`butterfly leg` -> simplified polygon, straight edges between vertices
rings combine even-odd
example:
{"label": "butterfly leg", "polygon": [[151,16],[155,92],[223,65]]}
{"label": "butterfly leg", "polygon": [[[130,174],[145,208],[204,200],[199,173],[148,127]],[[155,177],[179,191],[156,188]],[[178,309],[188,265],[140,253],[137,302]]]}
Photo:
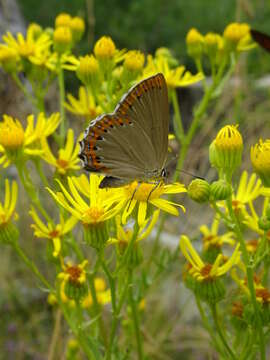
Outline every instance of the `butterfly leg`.
{"label": "butterfly leg", "polygon": [[151,195],[159,186],[161,182],[162,181],[158,181],[152,184],[156,184],[155,185],[151,190],[148,195],[147,199],[147,203],[149,200]]}
{"label": "butterfly leg", "polygon": [[141,184],[139,181],[134,191],[133,192],[130,200],[129,203],[127,210],[128,212],[132,201],[134,198],[136,192],[139,188]]}

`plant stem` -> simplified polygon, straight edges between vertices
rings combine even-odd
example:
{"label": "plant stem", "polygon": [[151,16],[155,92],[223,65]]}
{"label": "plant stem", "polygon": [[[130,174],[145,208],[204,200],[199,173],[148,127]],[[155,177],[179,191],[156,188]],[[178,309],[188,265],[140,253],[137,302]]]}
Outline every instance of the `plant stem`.
{"label": "plant stem", "polygon": [[143,348],[140,331],[137,304],[134,300],[133,293],[133,268],[129,269],[129,285],[128,294],[129,302],[131,309],[133,323],[135,334],[137,345],[138,360],[142,360],[143,358]]}
{"label": "plant stem", "polygon": [[262,321],[259,312],[259,307],[256,298],[253,276],[254,276],[253,272],[253,268],[249,261],[249,256],[239,223],[232,206],[232,198],[230,197],[227,201],[227,205],[230,217],[232,221],[235,226],[234,230],[238,239],[240,243],[240,248],[242,253],[243,259],[246,269],[247,274],[248,286],[254,311],[256,323],[258,329],[259,335],[258,333],[259,338],[260,348],[261,360],[265,360],[265,345],[263,329]]}
{"label": "plant stem", "polygon": [[21,258],[28,268],[32,269],[31,270],[37,277],[46,288],[51,290],[52,292],[52,288],[48,281],[45,278],[40,272],[36,266],[25,254],[18,244],[19,243],[15,243],[11,245],[13,246],[13,248],[16,252],[19,257]]}
{"label": "plant stem", "polygon": [[215,324],[218,334],[223,344],[227,350],[230,355],[230,358],[234,359],[232,360],[237,360],[237,358],[231,348],[227,342],[227,341],[220,326],[218,318],[216,304],[214,304],[210,306]]}
{"label": "plant stem", "polygon": [[[31,180],[30,176],[28,176],[27,171],[25,164],[24,165],[24,170],[21,164],[17,164],[16,163],[19,176],[25,190],[35,206],[49,223],[53,223],[53,221],[52,220],[43,207],[38,197],[37,191],[36,190]],[[26,179],[24,175],[26,175],[27,179]]]}
{"label": "plant stem", "polygon": [[181,115],[180,111],[179,104],[177,96],[177,93],[175,89],[174,88],[171,92],[171,95],[174,112],[174,116],[176,127],[176,129],[175,129],[178,140],[181,142],[181,141],[184,137],[184,132]]}
{"label": "plant stem", "polygon": [[15,82],[19,88],[23,93],[25,97],[29,100],[34,107],[36,107],[37,106],[35,98],[31,95],[27,89],[21,81],[16,73],[12,73],[12,77]]}
{"label": "plant stem", "polygon": [[64,143],[65,132],[66,128],[65,120],[66,122],[65,115],[65,109],[64,105],[65,97],[65,91],[64,76],[64,72],[62,68],[60,62],[58,66],[59,67],[58,72],[58,83],[60,95],[60,105],[59,103],[60,111],[61,122],[60,125],[60,143],[62,147]]}

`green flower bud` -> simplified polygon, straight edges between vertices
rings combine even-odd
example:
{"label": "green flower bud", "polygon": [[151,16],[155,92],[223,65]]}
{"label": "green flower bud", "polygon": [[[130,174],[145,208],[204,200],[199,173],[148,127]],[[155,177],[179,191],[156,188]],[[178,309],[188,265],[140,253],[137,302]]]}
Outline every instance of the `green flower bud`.
{"label": "green flower bud", "polygon": [[225,296],[225,288],[222,279],[218,278],[214,279],[195,283],[195,294],[204,301],[211,304],[214,304],[222,300]]}
{"label": "green flower bud", "polygon": [[204,203],[208,201],[209,200],[210,192],[210,186],[208,182],[204,180],[200,179],[195,179],[189,184],[187,193],[191,199],[199,203]]}
{"label": "green flower bud", "polygon": [[203,52],[204,40],[203,35],[200,34],[197,29],[193,28],[191,29],[190,29],[186,37],[186,41],[188,54],[192,57],[196,59],[198,59],[202,56]]}
{"label": "green flower bud", "polygon": [[86,243],[92,247],[98,250],[100,250],[104,248],[107,241],[109,237],[108,231],[108,227],[106,222],[102,222],[104,223],[99,223],[94,225],[86,224],[84,224],[84,238]]}
{"label": "green flower bud", "polygon": [[17,228],[13,223],[9,222],[8,223],[0,224],[0,243],[8,245],[12,245],[16,243],[18,239],[19,235],[18,229]]}
{"label": "green flower bud", "polygon": [[215,139],[211,144],[209,150],[209,157],[211,165],[217,169],[218,171],[222,171],[224,173],[230,178],[235,169],[240,166],[242,160],[243,142],[242,137],[236,126],[232,125],[227,125],[220,130],[217,135]]}
{"label": "green flower bud", "polygon": [[81,283],[69,281],[65,284],[65,293],[68,298],[76,301],[77,302],[78,302],[84,298],[87,294],[88,292],[88,288],[86,283]]}
{"label": "green flower bud", "polygon": [[211,199],[215,200],[213,201],[225,200],[231,195],[232,191],[232,189],[229,183],[228,183],[224,180],[220,180],[213,182],[210,186],[210,193]]}

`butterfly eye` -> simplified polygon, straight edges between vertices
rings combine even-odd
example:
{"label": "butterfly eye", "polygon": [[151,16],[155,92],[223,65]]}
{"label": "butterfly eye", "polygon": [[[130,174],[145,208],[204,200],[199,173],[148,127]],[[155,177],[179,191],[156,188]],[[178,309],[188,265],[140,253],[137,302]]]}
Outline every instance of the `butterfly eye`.
{"label": "butterfly eye", "polygon": [[99,136],[98,135],[97,140],[103,140],[105,139],[101,136]]}

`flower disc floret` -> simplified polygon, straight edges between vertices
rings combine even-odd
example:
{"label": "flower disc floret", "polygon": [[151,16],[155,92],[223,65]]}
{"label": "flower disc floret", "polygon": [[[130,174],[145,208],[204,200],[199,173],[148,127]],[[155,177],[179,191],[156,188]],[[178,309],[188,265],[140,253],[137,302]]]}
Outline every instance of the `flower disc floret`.
{"label": "flower disc floret", "polygon": [[125,57],[124,66],[127,70],[132,71],[140,71],[143,67],[145,59],[145,57],[143,53],[139,51],[135,50],[131,50],[133,51],[128,51]]}

